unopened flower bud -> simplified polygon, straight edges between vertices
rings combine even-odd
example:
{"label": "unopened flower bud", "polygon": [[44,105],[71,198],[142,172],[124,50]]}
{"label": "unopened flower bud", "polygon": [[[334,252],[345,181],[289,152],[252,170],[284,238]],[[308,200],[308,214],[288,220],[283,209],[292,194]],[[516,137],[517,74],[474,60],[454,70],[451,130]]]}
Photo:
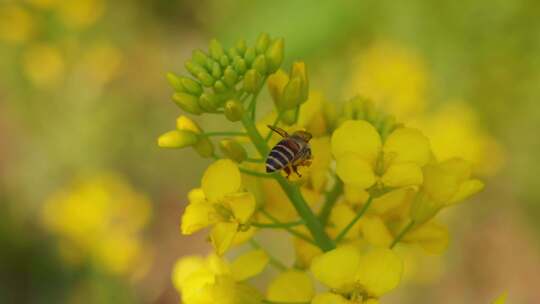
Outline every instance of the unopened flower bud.
{"label": "unopened flower bud", "polygon": [[224,53],[222,45],[215,39],[213,39],[210,41],[209,48],[209,52],[211,57],[216,60],[219,60]]}
{"label": "unopened flower bud", "polygon": [[215,80],[214,79],[211,75],[206,72],[201,72],[197,74],[197,77],[201,82],[204,86],[210,87],[214,84]]}
{"label": "unopened flower bud", "polygon": [[284,124],[288,125],[292,125],[296,123],[297,122],[298,114],[298,107],[296,108],[290,109],[285,111],[281,113],[281,120]]}
{"label": "unopened flower bud", "polygon": [[183,130],[190,131],[196,134],[201,134],[202,130],[198,124],[194,121],[188,117],[184,115],[180,115],[177,119],[176,122],[176,126],[178,130]]}
{"label": "unopened flower bud", "polygon": [[266,51],[270,43],[270,36],[266,33],[261,33],[257,39],[255,45],[255,49],[257,54],[264,54]]}
{"label": "unopened flower bud", "polygon": [[185,92],[189,93],[193,95],[200,95],[202,92],[202,88],[200,84],[194,80],[187,77],[179,76],[181,77],[178,77],[180,82],[181,82],[183,89],[184,87]]}
{"label": "unopened flower bud", "polygon": [[266,51],[265,55],[267,60],[268,72],[273,73],[279,69],[283,61],[284,57],[284,38],[279,38],[274,40]]}
{"label": "unopened flower bud", "polygon": [[158,146],[162,148],[182,148],[186,147],[191,146],[197,143],[198,139],[197,135],[193,132],[185,130],[174,130],[165,133],[161,135],[158,139]]}
{"label": "unopened flower bud", "polygon": [[244,39],[240,39],[236,44],[235,47],[239,54],[242,56],[245,54],[247,48],[247,44],[245,40]]}
{"label": "unopened flower bud", "polygon": [[222,76],[222,72],[220,64],[218,62],[214,62],[212,67],[211,74],[213,78],[218,79]]}
{"label": "unopened flower bud", "polygon": [[248,47],[244,55],[244,58],[248,66],[251,66],[252,62],[254,61],[256,56],[256,52],[254,47]]}
{"label": "unopened flower bud", "polygon": [[240,163],[247,159],[247,153],[243,146],[239,143],[236,141],[232,139],[225,139],[220,142],[220,149],[225,156],[229,158],[238,163]]}
{"label": "unopened flower bud", "polygon": [[217,93],[223,93],[227,91],[228,89],[227,87],[222,80],[219,80],[215,82],[214,87],[214,91]]}
{"label": "unopened flower bud", "polygon": [[240,54],[238,50],[234,47],[231,47],[227,52],[228,56],[231,58],[235,58],[236,56],[240,56]]}
{"label": "unopened flower bud", "polygon": [[200,96],[199,101],[199,105],[205,110],[209,112],[213,112],[219,108],[219,101],[216,95],[207,91]]}
{"label": "unopened flower bud", "polygon": [[242,75],[246,72],[247,68],[247,65],[244,59],[240,57],[235,57],[234,60],[233,65],[238,74]]}
{"label": "unopened flower bud", "polygon": [[201,66],[204,66],[208,57],[203,51],[199,50],[194,50],[192,56],[193,62],[194,62]]}
{"label": "unopened flower bud", "polygon": [[278,71],[268,77],[267,83],[268,85],[268,89],[272,98],[278,109],[281,109],[281,101],[280,101],[283,91],[289,80],[288,76],[283,70],[279,69]]}
{"label": "unopened flower bud", "polygon": [[198,74],[202,72],[207,72],[203,65],[201,65],[191,60],[189,60],[185,62],[185,67],[188,72],[195,77],[197,77]]}
{"label": "unopened flower bud", "polygon": [[171,72],[170,72],[166,74],[167,79],[169,83],[173,88],[176,91],[180,92],[184,92],[185,90],[185,89],[182,84],[179,77],[173,73]]}
{"label": "unopened flower bud", "polygon": [[238,79],[238,75],[234,68],[233,68],[229,66],[229,67],[226,68],[224,72],[223,80],[227,86],[232,87],[237,83]]}
{"label": "unopened flower bud", "polygon": [[254,61],[253,60],[252,68],[256,70],[262,75],[266,75],[267,71],[267,62],[265,56],[261,54],[262,55],[258,55]]}
{"label": "unopened flower bud", "polygon": [[220,59],[219,58],[219,62],[222,68],[226,68],[230,63],[230,60],[228,56],[226,55],[222,55]]}
{"label": "unopened flower bud", "polygon": [[178,92],[173,94],[172,98],[175,103],[183,110],[190,113],[198,115],[199,115],[204,112],[203,111],[200,107],[198,103],[198,97],[182,92]]}
{"label": "unopened flower bud", "polygon": [[226,102],[224,108],[224,112],[227,119],[233,122],[235,122],[241,120],[243,115],[244,111],[242,104],[237,100],[231,99]]}
{"label": "unopened flower bud", "polygon": [[199,140],[197,142],[194,146],[194,148],[198,154],[202,157],[208,158],[213,156],[214,154],[214,147],[211,141],[205,136],[199,136]]}
{"label": "unopened flower bud", "polygon": [[301,82],[301,93],[302,103],[308,99],[309,91],[309,82],[305,63],[303,62],[295,62],[292,66],[290,75],[291,79],[296,77],[300,78]]}
{"label": "unopened flower bud", "polygon": [[302,80],[298,77],[290,79],[290,80],[285,87],[282,94],[279,104],[279,108],[285,110],[291,109],[297,106],[303,102],[302,95]]}
{"label": "unopened flower bud", "polygon": [[262,80],[262,77],[258,71],[254,69],[251,69],[246,72],[243,82],[243,87],[246,92],[251,93],[255,93],[258,89]]}

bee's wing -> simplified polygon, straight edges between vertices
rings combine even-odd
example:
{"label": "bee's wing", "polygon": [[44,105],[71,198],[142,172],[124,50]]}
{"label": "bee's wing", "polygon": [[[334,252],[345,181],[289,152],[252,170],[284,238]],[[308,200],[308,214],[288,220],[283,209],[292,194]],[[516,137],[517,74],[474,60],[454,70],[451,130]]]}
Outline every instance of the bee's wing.
{"label": "bee's wing", "polygon": [[267,127],[271,129],[273,131],[277,133],[283,137],[285,138],[290,136],[289,135],[285,130],[284,130],[278,127],[270,126],[272,125],[267,125]]}

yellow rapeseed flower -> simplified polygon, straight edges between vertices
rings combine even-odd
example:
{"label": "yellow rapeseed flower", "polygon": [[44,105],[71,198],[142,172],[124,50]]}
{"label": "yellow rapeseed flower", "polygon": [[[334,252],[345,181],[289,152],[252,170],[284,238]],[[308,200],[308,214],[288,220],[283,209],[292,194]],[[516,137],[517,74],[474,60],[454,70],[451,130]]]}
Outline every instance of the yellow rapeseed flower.
{"label": "yellow rapeseed flower", "polygon": [[17,44],[28,41],[32,36],[34,32],[34,20],[29,12],[22,7],[14,4],[8,4],[2,3],[0,6],[0,41],[4,41],[8,43]]}
{"label": "yellow rapeseed flower", "polygon": [[24,51],[22,58],[22,64],[25,74],[32,84],[41,89],[48,89],[53,88],[61,84],[65,75],[65,63],[61,51],[55,46],[47,44],[36,44],[34,45],[30,45],[27,50]]}
{"label": "yellow rapeseed flower", "polygon": [[269,301],[280,302],[286,302],[290,303],[295,302],[309,302],[314,295],[314,288],[312,280],[305,272],[297,270],[289,270],[279,274],[269,283],[267,291],[267,298]]}
{"label": "yellow rapeseed flower", "polygon": [[361,189],[366,189],[377,183],[390,187],[401,187],[421,184],[423,180],[422,168],[431,158],[431,152],[428,139],[417,129],[407,128],[399,128],[393,131],[383,144],[378,132],[369,122],[362,120],[350,120],[345,122],[333,133],[331,142],[332,152],[336,160],[336,173],[345,183]]}
{"label": "yellow rapeseed flower", "polygon": [[201,183],[201,188],[192,190],[189,196],[189,203],[182,217],[181,230],[183,234],[191,234],[210,225],[213,225],[210,236],[213,245],[219,255],[225,253],[235,241],[235,239],[243,238],[243,235],[252,233],[247,225],[253,214],[256,206],[255,197],[249,192],[242,191],[241,174],[236,164],[232,160],[225,159],[219,160],[210,165],[204,174]]}

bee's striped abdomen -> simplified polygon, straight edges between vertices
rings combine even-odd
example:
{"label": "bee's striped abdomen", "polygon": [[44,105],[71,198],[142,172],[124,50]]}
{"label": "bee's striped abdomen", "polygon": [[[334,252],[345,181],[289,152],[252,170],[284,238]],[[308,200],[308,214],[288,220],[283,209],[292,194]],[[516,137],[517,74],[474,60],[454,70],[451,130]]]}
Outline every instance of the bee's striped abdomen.
{"label": "bee's striped abdomen", "polygon": [[280,170],[284,168],[295,159],[295,155],[297,154],[300,149],[300,147],[297,143],[292,140],[288,139],[283,139],[272,149],[268,156],[266,160],[266,172],[269,173]]}

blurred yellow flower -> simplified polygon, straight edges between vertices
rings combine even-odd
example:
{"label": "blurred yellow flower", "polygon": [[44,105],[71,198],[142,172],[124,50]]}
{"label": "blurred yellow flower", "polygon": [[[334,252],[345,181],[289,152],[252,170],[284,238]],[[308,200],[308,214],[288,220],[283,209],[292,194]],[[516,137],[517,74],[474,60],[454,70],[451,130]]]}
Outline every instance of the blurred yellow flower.
{"label": "blurred yellow flower", "polygon": [[150,204],[145,196],[136,192],[120,177],[110,174],[104,174],[76,182],[72,185],[52,195],[45,203],[42,213],[44,227],[59,238],[61,253],[70,261],[79,261],[85,258],[92,260],[95,265],[107,271],[120,274],[134,272],[133,266],[141,264],[145,253],[144,243],[141,238],[141,233],[148,222],[151,211]]}
{"label": "blurred yellow flower", "polygon": [[34,21],[30,13],[22,7],[12,3],[8,4],[0,4],[0,41],[16,44],[28,41],[31,38],[34,31]]}
{"label": "blurred yellow flower", "polygon": [[39,8],[46,9],[51,8],[57,5],[61,0],[27,0],[25,1],[32,5]]}
{"label": "blurred yellow flower", "polygon": [[314,294],[314,287],[310,277],[305,272],[297,270],[289,270],[279,274],[269,283],[267,291],[267,300],[275,302],[285,302],[289,303],[298,302],[309,302],[312,298]]}
{"label": "blurred yellow flower", "polygon": [[24,52],[22,58],[22,63],[24,71],[30,82],[38,88],[49,89],[56,87],[63,81],[65,74],[65,64],[63,56],[60,50],[55,46],[47,44],[35,44],[29,46]]}
{"label": "blurred yellow flower", "polygon": [[507,292],[506,292],[502,294],[499,297],[493,301],[493,304],[505,304],[507,299]]}
{"label": "blurred yellow flower", "polygon": [[345,88],[346,95],[355,94],[360,94],[369,98],[389,112],[397,116],[401,120],[424,110],[429,76],[424,63],[420,57],[409,50],[387,41],[375,43],[370,47],[359,54],[353,65],[353,71],[350,82]]}
{"label": "blurred yellow flower", "polygon": [[101,42],[85,49],[80,59],[80,62],[82,71],[90,82],[99,86],[107,83],[116,77],[120,70],[122,59],[122,54],[119,49],[105,42]]}
{"label": "blurred yellow flower", "polygon": [[456,157],[462,158],[472,163],[474,167],[475,172],[485,175],[492,175],[500,170],[504,162],[504,153],[502,148],[499,143],[482,128],[474,111],[466,104],[462,102],[453,102],[444,106],[439,110],[429,115],[423,115],[419,120],[419,126],[426,131],[426,135],[431,139],[432,148],[434,153],[438,160],[442,161]]}
{"label": "blurred yellow flower", "polygon": [[197,256],[191,256],[183,257],[178,260],[173,268],[172,277],[173,285],[181,294],[183,304],[209,304],[218,303],[231,304],[242,303],[251,304],[259,303],[262,299],[262,295],[255,289],[243,282],[248,279],[257,275],[262,272],[268,263],[268,258],[265,253],[259,250],[247,252],[240,256],[230,264],[215,254],[211,254],[205,258]]}
{"label": "blurred yellow flower", "polygon": [[105,4],[104,0],[79,0],[75,1],[63,0],[57,5],[57,12],[64,24],[68,27],[78,30],[86,28],[92,25],[103,15],[105,8]]}
{"label": "blurred yellow flower", "polygon": [[201,187],[191,191],[189,197],[189,204],[182,215],[181,230],[183,234],[191,234],[210,225],[214,225],[209,236],[218,255],[222,255],[236,242],[247,240],[253,231],[249,228],[248,224],[255,210],[256,204],[253,194],[243,191],[240,172],[236,164],[232,160],[225,159],[217,161],[210,165],[204,174],[201,183]]}

